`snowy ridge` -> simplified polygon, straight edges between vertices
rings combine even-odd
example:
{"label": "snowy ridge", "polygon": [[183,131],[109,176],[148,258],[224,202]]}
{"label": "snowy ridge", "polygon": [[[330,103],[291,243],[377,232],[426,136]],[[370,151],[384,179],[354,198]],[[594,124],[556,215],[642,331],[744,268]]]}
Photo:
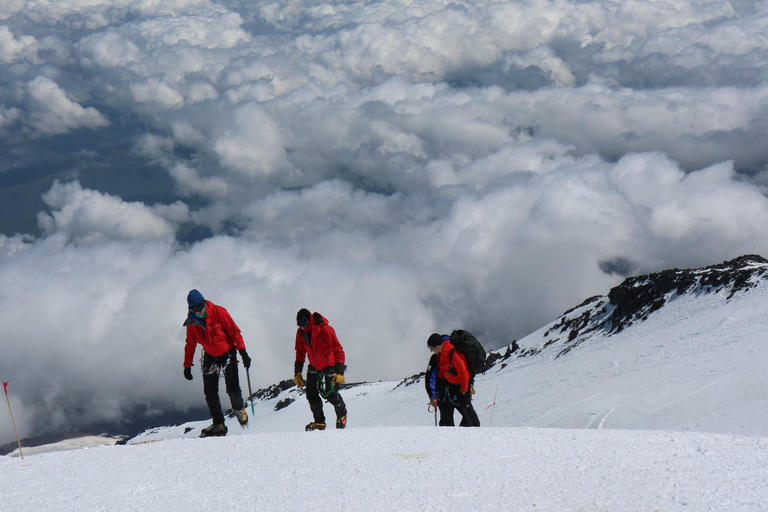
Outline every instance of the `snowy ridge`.
{"label": "snowy ridge", "polygon": [[[520,344],[510,345],[503,356],[507,357],[519,347],[521,351],[518,357],[536,355],[546,348],[554,345],[557,349],[556,358],[568,353],[585,341],[592,341],[618,333],[638,322],[646,320],[653,313],[673,301],[687,295],[696,297],[709,294],[725,294],[724,302],[729,301],[736,294],[758,286],[768,276],[768,261],[757,255],[746,255],[723,263],[699,269],[674,269],[642,276],[628,278],[620,285],[611,289],[607,296],[595,296],[587,299],[580,305],[568,311],[544,328],[543,334],[527,336]],[[498,350],[490,359],[495,362],[499,355]]]}
{"label": "snowy ridge", "polygon": [[[761,362],[768,359],[768,316],[763,310],[768,301],[768,262],[759,256],[746,256],[701,269],[674,270],[628,279],[604,296],[592,297],[534,333],[488,355],[485,372],[476,378],[475,406],[484,425],[546,427],[692,430],[749,435],[768,435],[768,381]],[[425,413],[426,399],[422,374],[397,381],[348,385],[342,392],[350,410],[350,427],[431,425],[433,418]],[[253,394],[255,415],[248,430],[242,431],[232,417],[227,420],[231,435],[250,432],[295,431],[309,421],[309,411],[302,391],[287,380]],[[184,425],[151,429],[126,442],[137,443],[175,437],[196,437],[209,419]]]}

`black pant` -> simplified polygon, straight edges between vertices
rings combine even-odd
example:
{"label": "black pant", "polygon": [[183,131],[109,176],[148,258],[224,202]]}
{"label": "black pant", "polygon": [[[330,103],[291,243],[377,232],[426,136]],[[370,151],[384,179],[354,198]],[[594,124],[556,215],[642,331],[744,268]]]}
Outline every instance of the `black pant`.
{"label": "black pant", "polygon": [[214,424],[224,424],[224,417],[219,396],[219,372],[223,367],[226,391],[229,396],[233,410],[241,410],[244,406],[239,380],[236,352],[233,351],[222,356],[212,356],[204,352],[201,363],[203,374],[203,382],[205,399]]}
{"label": "black pant", "polygon": [[438,407],[440,414],[439,426],[455,426],[454,418],[454,414],[455,406],[449,401],[442,401],[438,400]]}
{"label": "black pant", "polygon": [[306,395],[315,423],[325,423],[325,416],[323,410],[320,385],[322,381],[324,391],[323,396],[328,402],[332,404],[335,410],[337,421],[347,414],[346,406],[339,392],[339,386],[334,386],[332,382],[335,372],[333,367],[328,368],[323,371],[319,371],[309,365],[307,374],[306,387]]}
{"label": "black pant", "polygon": [[471,401],[471,394],[467,393],[467,401],[463,404],[461,400],[460,389],[460,384],[449,384],[447,387],[452,398],[454,395],[458,398],[454,403],[456,410],[458,410],[462,417],[460,424],[463,427],[480,427],[480,422],[476,412],[473,407]]}

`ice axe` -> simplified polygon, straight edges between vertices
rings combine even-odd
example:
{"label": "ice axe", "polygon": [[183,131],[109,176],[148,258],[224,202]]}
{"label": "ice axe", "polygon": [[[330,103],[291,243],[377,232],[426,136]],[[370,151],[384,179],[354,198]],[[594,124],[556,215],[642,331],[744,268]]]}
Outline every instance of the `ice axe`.
{"label": "ice axe", "polygon": [[437,407],[432,405],[431,402],[428,406],[428,411],[430,412],[434,412],[434,416],[435,426],[438,426],[437,411]]}
{"label": "ice axe", "polygon": [[249,372],[249,368],[246,368],[247,384],[248,382],[249,398],[251,405],[252,415],[255,415],[253,400],[252,395],[253,397],[252,389],[251,391],[251,386]]}

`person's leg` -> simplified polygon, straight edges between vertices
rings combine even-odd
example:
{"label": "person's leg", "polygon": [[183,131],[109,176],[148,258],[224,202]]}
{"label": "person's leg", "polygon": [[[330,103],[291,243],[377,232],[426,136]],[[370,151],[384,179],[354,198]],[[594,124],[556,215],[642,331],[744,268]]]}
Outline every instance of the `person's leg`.
{"label": "person's leg", "polygon": [[471,402],[464,404],[459,404],[457,408],[462,416],[462,420],[460,426],[475,427],[480,427],[480,422],[476,412]]}
{"label": "person's leg", "polygon": [[239,375],[236,355],[231,355],[225,367],[224,373],[225,377],[226,391],[230,399],[231,404],[233,411],[241,411],[244,407],[244,402],[239,382]]}
{"label": "person's leg", "polygon": [[455,426],[454,417],[454,413],[455,407],[450,402],[444,401],[438,401],[438,406],[440,413],[440,417],[439,426]]}
{"label": "person's leg", "polygon": [[[336,414],[337,428],[344,428],[346,421],[347,409],[344,401],[339,392],[339,386],[334,386],[332,381],[335,374],[335,372],[332,374],[325,374],[325,390],[333,389],[330,393],[327,394],[326,399],[334,408]],[[341,427],[339,424],[341,421]]]}
{"label": "person's leg", "polygon": [[224,424],[224,418],[218,392],[219,382],[218,368],[215,366],[216,362],[216,358],[204,353],[202,360],[203,383],[205,399],[214,424]]}
{"label": "person's leg", "polygon": [[318,384],[318,374],[316,370],[310,366],[307,373],[306,386],[306,395],[315,423],[325,423],[322,400],[319,393]]}
{"label": "person's leg", "polygon": [[467,404],[462,404],[460,398],[460,385],[456,384],[450,384],[447,386],[449,397],[448,395],[449,401],[455,404],[455,409],[458,410],[462,417],[460,424],[461,427],[470,426],[480,426],[476,413],[471,404],[471,394],[470,397],[470,402]]}

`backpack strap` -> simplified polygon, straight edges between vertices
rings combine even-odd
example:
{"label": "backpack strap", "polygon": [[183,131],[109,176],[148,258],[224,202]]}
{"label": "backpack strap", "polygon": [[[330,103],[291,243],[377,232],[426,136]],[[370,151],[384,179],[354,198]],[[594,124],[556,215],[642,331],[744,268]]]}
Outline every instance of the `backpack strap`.
{"label": "backpack strap", "polygon": [[453,357],[456,351],[456,347],[453,347],[450,351],[448,357],[450,365],[449,372],[449,374],[454,375],[458,375],[458,373],[453,362]]}

